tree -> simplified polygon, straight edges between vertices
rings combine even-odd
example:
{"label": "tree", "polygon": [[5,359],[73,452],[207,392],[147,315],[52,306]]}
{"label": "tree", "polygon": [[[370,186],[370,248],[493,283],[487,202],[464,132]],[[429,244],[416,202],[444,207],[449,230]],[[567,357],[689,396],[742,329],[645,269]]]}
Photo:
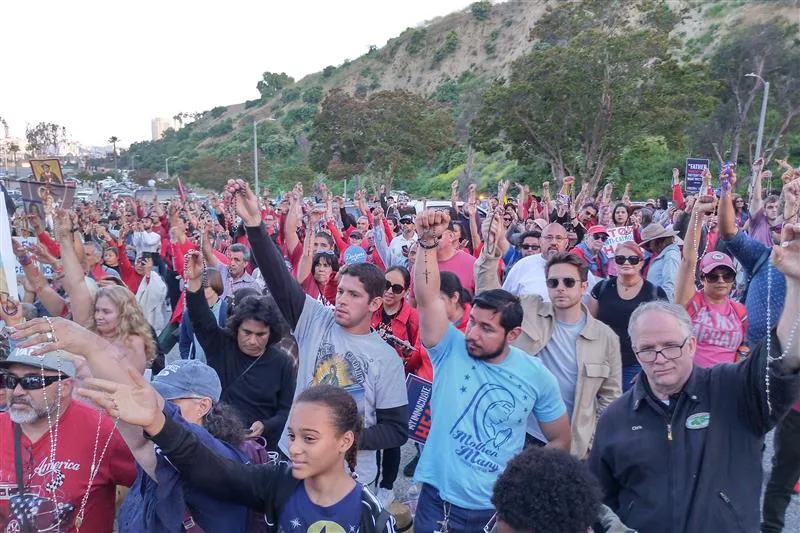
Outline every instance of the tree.
{"label": "tree", "polygon": [[280,73],[264,72],[262,75],[262,79],[257,84],[257,88],[263,99],[267,99],[272,97],[279,93],[283,88],[294,83],[294,79],[285,73]]}
{"label": "tree", "polygon": [[17,154],[20,150],[20,146],[15,143],[10,143],[9,147],[9,151],[13,154],[12,155],[15,171],[15,176],[19,175],[18,174],[17,161]]}
{"label": "tree", "polygon": [[27,150],[35,157],[49,155],[57,155],[59,146],[62,141],[66,140],[66,128],[54,123],[41,122],[33,126],[26,127]]}
{"label": "tree", "polygon": [[339,90],[330,92],[315,120],[310,139],[312,143],[310,161],[313,170],[326,172],[330,177],[337,179],[365,172],[379,175],[389,179],[411,175],[419,165],[429,162],[443,149],[455,143],[453,118],[448,108],[417,95],[402,90],[377,92],[365,100],[352,97]]}
{"label": "tree", "polygon": [[[673,136],[710,110],[710,80],[701,67],[680,65],[671,59],[668,27],[677,20],[663,16],[661,1],[643,2],[637,6],[646,11],[637,13],[641,25],[633,26],[622,4],[597,0],[584,0],[551,10],[536,34],[551,40],[538,42],[533,52],[514,61],[509,81],[500,80],[487,90],[473,132],[477,148],[487,151],[506,149],[521,163],[547,162],[557,183],[566,175],[575,175],[595,189],[605,169],[633,139],[643,134],[662,134],[667,129]],[[615,13],[608,4],[617,5],[621,12]],[[572,35],[564,33],[564,28],[578,32]]]}
{"label": "tree", "polygon": [[115,136],[111,136],[108,140],[108,142],[112,144],[113,153],[114,159],[114,167],[116,171],[118,168],[118,156],[116,148],[116,143],[119,142],[119,138]]}

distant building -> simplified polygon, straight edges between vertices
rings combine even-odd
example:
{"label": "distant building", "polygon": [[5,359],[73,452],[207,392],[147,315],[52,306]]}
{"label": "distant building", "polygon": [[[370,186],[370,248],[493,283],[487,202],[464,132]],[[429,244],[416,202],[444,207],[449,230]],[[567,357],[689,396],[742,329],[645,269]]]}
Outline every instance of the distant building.
{"label": "distant building", "polygon": [[161,139],[162,136],[165,131],[170,128],[173,128],[173,120],[169,118],[164,118],[158,117],[151,120],[152,139],[153,141]]}

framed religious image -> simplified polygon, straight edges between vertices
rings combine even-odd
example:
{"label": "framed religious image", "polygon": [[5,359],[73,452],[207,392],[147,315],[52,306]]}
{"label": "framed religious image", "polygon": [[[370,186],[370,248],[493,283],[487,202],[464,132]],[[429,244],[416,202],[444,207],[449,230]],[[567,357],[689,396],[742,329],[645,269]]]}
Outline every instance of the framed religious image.
{"label": "framed religious image", "polygon": [[34,177],[34,181],[46,183],[63,185],[64,181],[59,159],[44,159],[40,160],[28,160]]}

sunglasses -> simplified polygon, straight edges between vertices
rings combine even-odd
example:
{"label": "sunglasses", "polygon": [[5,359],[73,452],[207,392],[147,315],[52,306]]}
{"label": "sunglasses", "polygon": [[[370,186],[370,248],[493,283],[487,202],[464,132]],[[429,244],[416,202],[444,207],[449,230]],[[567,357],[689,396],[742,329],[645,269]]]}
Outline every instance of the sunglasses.
{"label": "sunglasses", "polygon": [[703,278],[707,281],[712,282],[721,282],[728,283],[732,282],[735,278],[735,273],[728,271],[720,273],[713,273],[704,274]]}
{"label": "sunglasses", "polygon": [[559,283],[563,283],[564,287],[569,289],[575,287],[578,280],[571,278],[547,278],[546,283],[547,287],[553,289],[557,288],[559,285]]}
{"label": "sunglasses", "polygon": [[524,250],[532,250],[537,251],[535,250],[540,250],[540,246],[539,245],[531,244],[522,244],[521,247]]}
{"label": "sunglasses", "polygon": [[617,255],[615,258],[615,263],[618,265],[623,265],[627,262],[632,265],[637,265],[642,260],[637,256],[621,256]]}
{"label": "sunglasses", "polygon": [[415,223],[413,222],[415,221],[406,219],[407,220],[400,220],[400,223],[404,225],[411,225]]}
{"label": "sunglasses", "polygon": [[403,291],[407,289],[403,286],[399,284],[393,284],[387,280],[386,283],[385,289],[386,291],[390,290],[395,294],[399,294],[403,292]]}
{"label": "sunglasses", "polygon": [[64,375],[52,376],[30,375],[19,377],[13,374],[3,374],[2,378],[5,389],[14,390],[19,383],[23,390],[37,390],[42,389],[60,380],[66,379]]}
{"label": "sunglasses", "polygon": [[595,240],[599,240],[605,243],[608,239],[609,238],[608,235],[602,234],[594,234],[593,237]]}

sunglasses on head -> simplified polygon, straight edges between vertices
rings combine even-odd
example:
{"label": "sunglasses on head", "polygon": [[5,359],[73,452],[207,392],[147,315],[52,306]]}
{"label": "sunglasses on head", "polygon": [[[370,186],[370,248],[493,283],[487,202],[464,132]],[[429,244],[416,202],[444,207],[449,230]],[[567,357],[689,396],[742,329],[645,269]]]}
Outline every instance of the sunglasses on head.
{"label": "sunglasses on head", "polygon": [[385,291],[391,290],[394,294],[399,294],[403,292],[406,288],[403,286],[399,284],[392,284],[390,281],[386,280]]}
{"label": "sunglasses on head", "polygon": [[605,242],[609,239],[608,235],[604,234],[594,234],[593,237],[595,240],[599,240],[603,242]]}
{"label": "sunglasses on head", "polygon": [[713,282],[721,282],[728,283],[732,282],[735,278],[735,273],[728,270],[721,272],[713,272],[703,275],[703,277],[706,281]]}
{"label": "sunglasses on head", "polygon": [[6,389],[14,390],[19,383],[24,390],[37,390],[42,389],[60,380],[66,379],[64,375],[52,376],[30,375],[21,377],[11,374],[2,374],[2,380]]}
{"label": "sunglasses on head", "polygon": [[561,282],[567,288],[571,288],[575,287],[575,286],[578,281],[574,278],[549,278],[545,281],[548,288],[555,289]]}
{"label": "sunglasses on head", "polygon": [[627,262],[632,265],[636,265],[642,260],[637,256],[625,256],[615,255],[615,263],[618,265],[623,265]]}
{"label": "sunglasses on head", "polygon": [[537,251],[535,250],[540,250],[540,246],[535,244],[522,244],[521,247],[524,250],[532,250]]}

